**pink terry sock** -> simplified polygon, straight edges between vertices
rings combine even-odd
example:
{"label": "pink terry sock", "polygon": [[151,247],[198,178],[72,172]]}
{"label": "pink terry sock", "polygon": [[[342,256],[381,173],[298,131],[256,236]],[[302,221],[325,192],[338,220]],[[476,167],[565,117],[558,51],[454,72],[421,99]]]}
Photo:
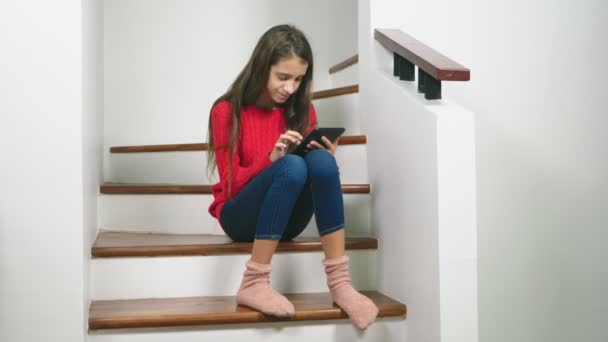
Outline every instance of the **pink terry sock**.
{"label": "pink terry sock", "polygon": [[322,263],[325,267],[325,271],[327,274],[327,283],[335,303],[346,312],[349,317],[359,329],[365,329],[375,321],[378,313],[378,308],[369,298],[356,291],[351,285],[350,277],[348,267],[349,259],[347,255],[333,259],[324,259]]}
{"label": "pink terry sock", "polygon": [[270,278],[271,264],[262,264],[249,260],[246,264],[246,268],[241,285],[237,294],[236,299],[238,304],[244,305],[267,314],[281,317],[292,316],[296,313],[293,304],[287,300],[288,299],[270,287]]}

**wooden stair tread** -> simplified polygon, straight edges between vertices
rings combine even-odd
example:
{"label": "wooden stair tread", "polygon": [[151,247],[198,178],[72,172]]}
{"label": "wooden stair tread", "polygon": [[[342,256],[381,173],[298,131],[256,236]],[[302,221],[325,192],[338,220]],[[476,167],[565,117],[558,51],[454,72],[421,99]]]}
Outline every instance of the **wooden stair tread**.
{"label": "wooden stair tread", "polygon": [[359,85],[357,84],[358,85],[353,85],[342,87],[325,90],[321,91],[317,91],[312,94],[312,98],[315,99],[319,99],[344,95],[356,93],[360,92],[359,91]]}
{"label": "wooden stair tread", "polygon": [[[90,308],[89,325],[90,330],[106,329],[185,326],[198,325],[251,323],[290,321],[326,320],[347,318],[346,314],[334,304],[329,293],[299,293],[285,295],[294,305],[296,312],[293,318],[281,318],[265,315],[247,307],[237,306],[235,296],[168,298],[92,301]],[[375,291],[362,291],[362,293],[372,299],[379,309],[378,317],[388,317],[405,316],[407,306]]]}
{"label": "wooden stair tread", "polygon": [[[198,234],[168,234],[100,231],[92,248],[92,257],[157,256],[204,255],[250,254],[252,249],[252,243],[244,243],[234,242],[225,236]],[[299,237],[291,241],[279,242],[276,252],[296,252],[323,251],[320,238]],[[346,250],[377,249],[379,243],[373,238],[346,238]]]}
{"label": "wooden stair tread", "polygon": [[[212,194],[212,185],[182,184],[147,184],[125,183],[112,183],[110,182],[102,184],[99,191],[103,194]],[[342,184],[342,189],[343,193],[356,193],[363,194],[370,193],[370,184]]]}
{"label": "wooden stair tread", "polygon": [[332,74],[345,69],[346,68],[355,64],[358,63],[358,54],[355,54],[355,55],[329,68],[329,74]]}
{"label": "wooden stair tread", "polygon": [[[137,153],[160,152],[170,152],[193,151],[208,151],[208,143],[190,143],[188,144],[174,144],[152,145],[126,146],[117,146],[109,148],[111,153]],[[366,144],[367,140],[366,135],[348,135],[340,137],[338,146],[347,145]]]}

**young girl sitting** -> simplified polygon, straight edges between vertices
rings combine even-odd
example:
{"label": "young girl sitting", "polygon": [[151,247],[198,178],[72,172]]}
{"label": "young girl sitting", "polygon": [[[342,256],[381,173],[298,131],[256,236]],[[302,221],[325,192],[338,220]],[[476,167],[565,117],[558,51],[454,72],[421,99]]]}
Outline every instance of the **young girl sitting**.
{"label": "young girl sitting", "polygon": [[351,285],[348,267],[349,259],[345,254],[344,213],[342,193],[338,167],[334,155],[337,143],[322,137],[325,146],[314,141],[306,147],[311,149],[303,158],[290,153],[317,124],[316,114],[311,102],[311,87],[313,71],[313,60],[311,48],[303,33],[292,26],[282,25],[269,29],[259,40],[248,62],[225,94],[215,101],[210,113],[208,132],[208,159],[211,170],[217,165],[220,181],[213,186],[214,201],[209,208],[209,213],[218,220],[225,233],[233,240],[239,242],[253,242],[252,256],[246,264],[243,279],[237,295],[237,303],[274,316],[292,316],[295,312],[294,306],[282,295],[270,287],[271,259],[279,242],[293,239],[305,229],[314,213],[325,256],[322,263],[327,275],[327,285],[336,304],[345,311],[358,328],[364,329],[374,322],[378,312],[376,305],[368,298],[356,291]]}

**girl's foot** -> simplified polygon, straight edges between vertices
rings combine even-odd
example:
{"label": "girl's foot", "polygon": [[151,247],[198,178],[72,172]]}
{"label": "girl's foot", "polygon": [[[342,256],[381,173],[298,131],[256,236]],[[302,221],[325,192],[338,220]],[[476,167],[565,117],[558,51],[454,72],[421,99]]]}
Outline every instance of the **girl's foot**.
{"label": "girl's foot", "polygon": [[271,264],[260,264],[250,260],[246,264],[246,269],[244,273],[243,280],[236,297],[237,303],[249,307],[267,314],[282,317],[294,316],[295,309],[292,303],[288,301],[286,297],[277,292],[270,287],[270,278]]}
{"label": "girl's foot", "polygon": [[359,329],[365,329],[375,321],[378,313],[378,308],[369,298],[356,291],[351,285],[350,277],[348,267],[349,259],[347,255],[333,259],[324,259],[323,262],[327,276],[327,283],[333,298],[336,304],[347,313],[349,317]]}

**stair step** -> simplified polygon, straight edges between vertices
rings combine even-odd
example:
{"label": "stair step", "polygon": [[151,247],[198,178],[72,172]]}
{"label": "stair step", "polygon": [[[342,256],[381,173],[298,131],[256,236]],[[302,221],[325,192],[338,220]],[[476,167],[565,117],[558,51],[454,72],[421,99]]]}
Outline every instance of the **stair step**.
{"label": "stair step", "polygon": [[[280,318],[272,316],[268,316],[247,307],[237,305],[234,296],[166,298],[126,300],[93,301],[90,306],[89,323],[89,330],[106,329],[162,327],[248,323],[327,320],[348,318],[345,312],[335,305],[329,293],[299,293],[285,295],[294,305],[296,312],[293,318]],[[407,306],[375,291],[362,291],[362,293],[372,299],[379,309],[378,317],[386,317],[405,316]]]}
{"label": "stair step", "polygon": [[[141,146],[140,152],[152,152],[152,153],[108,153],[107,173],[105,175],[104,182],[134,184],[215,184],[219,180],[217,168],[212,174],[207,174],[207,151],[173,151],[153,152],[152,150],[160,150],[169,145],[158,145],[154,146]],[[336,161],[339,168],[341,184],[351,184],[370,183],[366,167],[360,167],[367,164],[367,146],[364,144],[340,146],[335,155]],[[140,148],[140,146],[126,146],[130,148]],[[339,122],[334,122],[334,126],[339,125]]]}
{"label": "stair step", "polygon": [[[99,257],[157,256],[204,255],[250,254],[252,250],[252,243],[242,243],[234,242],[226,236],[199,234],[162,234],[108,231],[100,231],[92,248],[92,257]],[[292,241],[280,242],[277,247],[276,252],[299,252],[322,251],[322,246],[320,238],[310,238],[298,237]],[[376,239],[370,238],[346,238],[346,250],[377,249],[378,243]]]}
{"label": "stair step", "polygon": [[[346,95],[316,100],[314,104],[317,112],[318,127],[346,127],[348,134],[366,134],[367,132],[362,120],[365,116],[361,111],[360,100],[357,93],[354,93]],[[355,70],[343,71],[344,75],[340,73],[333,77],[336,85],[353,84],[352,80],[355,80],[359,77]],[[342,152],[339,148],[337,155]],[[325,115],[325,113],[331,113],[331,115]],[[367,144],[359,146],[367,146]]]}
{"label": "stair step", "polygon": [[[117,146],[109,148],[111,153],[136,153],[159,152],[195,151],[208,151],[208,143],[190,143],[188,144],[174,144],[152,145],[126,146]],[[338,146],[347,145],[366,144],[368,138],[364,135],[349,135],[340,137]]]}
{"label": "stair step", "polygon": [[[212,185],[196,185],[190,184],[186,185],[182,184],[145,184],[123,183],[104,183],[100,188],[100,192],[103,194],[212,194]],[[342,184],[342,191],[349,194],[356,193],[370,193],[370,184]]]}
{"label": "stair step", "polygon": [[[162,234],[196,234],[225,235],[219,224],[217,219],[210,215],[207,210],[213,200],[212,195],[158,194],[144,195],[136,194],[114,195],[102,195],[98,197],[99,214],[98,227],[105,230],[116,231],[157,233]],[[367,194],[350,194],[343,196],[345,221],[347,236],[356,237],[366,237],[373,236],[370,220],[371,197]],[[304,231],[298,236],[305,237],[319,237],[316,221],[313,217]]]}

